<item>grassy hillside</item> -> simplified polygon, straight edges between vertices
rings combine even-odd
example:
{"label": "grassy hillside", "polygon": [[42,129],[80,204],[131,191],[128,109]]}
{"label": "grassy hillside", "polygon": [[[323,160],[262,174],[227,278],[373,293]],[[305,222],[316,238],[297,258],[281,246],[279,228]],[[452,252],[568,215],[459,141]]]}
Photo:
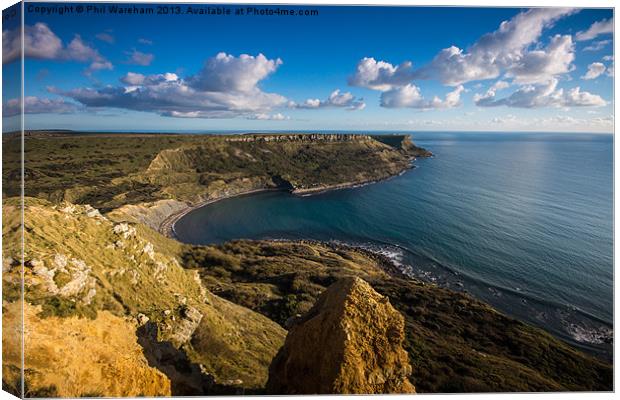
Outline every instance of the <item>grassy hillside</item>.
{"label": "grassy hillside", "polygon": [[[171,394],[233,393],[239,389],[254,390],[264,386],[268,365],[284,340],[285,332],[278,324],[259,314],[214,295],[204,288],[196,272],[182,268],[180,264],[181,245],[143,226],[110,221],[93,208],[66,203],[54,205],[44,200],[27,198],[24,214],[24,239],[26,250],[24,269],[26,313],[25,362],[25,379],[32,396],[53,393],[73,397],[94,393],[113,395],[163,394],[147,384],[142,392],[131,383],[131,375],[122,371],[142,370],[159,380],[167,381]],[[7,311],[19,306],[19,251],[8,251],[3,257],[3,309]],[[18,200],[8,200],[3,210],[3,237],[9,240],[19,234]],[[18,386],[11,379],[19,365],[19,358],[4,357],[3,361],[4,385],[9,388]],[[74,346],[71,338],[63,337],[62,326],[67,326],[64,335],[71,331],[82,332],[82,348]],[[4,312],[3,325],[14,326],[18,321],[19,313]],[[129,343],[107,344],[115,335],[128,338]],[[61,347],[72,353],[63,358],[55,355]],[[126,346],[125,363],[119,365],[115,360],[125,351],[122,346]],[[100,351],[101,360],[92,360],[86,354]],[[7,349],[16,340],[8,335],[4,340]],[[110,386],[116,375],[119,384],[115,387]],[[76,375],[80,365],[85,370]]]}
{"label": "grassy hillside", "polygon": [[[273,135],[239,135],[231,136],[209,135],[121,134],[82,134],[62,132],[54,134],[35,133],[25,138],[25,163],[26,195],[46,199],[54,202],[67,201],[78,204],[89,204],[105,212],[124,205],[167,199],[195,202],[224,195],[229,192],[278,187],[303,190],[382,179],[398,173],[409,166],[411,157],[416,153],[411,146],[401,146],[404,136],[395,136],[386,144],[367,136],[349,140],[331,140],[311,139],[306,135],[279,135],[279,140],[269,140]],[[5,153],[3,176],[4,181],[17,181],[20,175],[19,138],[3,138]],[[9,185],[4,189],[7,196],[18,196],[19,187]],[[258,140],[248,142],[238,138]]]}
{"label": "grassy hillside", "polygon": [[344,246],[309,242],[234,241],[219,246],[203,247],[185,247],[183,258],[185,267],[198,269],[206,286],[215,293],[236,303],[257,311],[286,326],[296,315],[305,313],[323,290],[339,278],[353,275],[361,277],[368,282],[380,293],[389,297],[392,305],[406,317],[406,346],[414,372],[411,379],[418,392],[557,391],[612,390],[612,367],[588,355],[583,354],[545,332],[503,315],[487,305],[467,295],[417,281],[388,275],[385,271],[392,268],[386,260],[366,252]]}

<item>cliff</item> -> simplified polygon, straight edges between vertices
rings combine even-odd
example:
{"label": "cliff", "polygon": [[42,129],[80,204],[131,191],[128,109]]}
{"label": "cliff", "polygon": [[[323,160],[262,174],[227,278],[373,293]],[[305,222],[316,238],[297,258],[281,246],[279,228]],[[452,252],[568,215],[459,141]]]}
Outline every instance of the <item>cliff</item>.
{"label": "cliff", "polygon": [[415,389],[407,379],[412,371],[406,351],[402,348],[404,341],[404,318],[391,306],[388,298],[380,295],[359,277],[349,277],[332,284],[318,299],[312,309],[292,325],[284,345],[271,363],[266,392],[276,394],[363,394],[414,393]]}

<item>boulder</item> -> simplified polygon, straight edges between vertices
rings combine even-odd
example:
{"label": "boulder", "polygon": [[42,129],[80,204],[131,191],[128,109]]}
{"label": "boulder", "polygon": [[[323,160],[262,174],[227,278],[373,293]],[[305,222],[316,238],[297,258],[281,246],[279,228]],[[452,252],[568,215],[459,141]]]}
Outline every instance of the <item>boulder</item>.
{"label": "boulder", "polygon": [[275,394],[369,394],[392,393],[414,393],[415,389],[408,379],[412,371],[407,352],[403,349],[404,335],[404,317],[390,305],[388,298],[379,294],[366,282],[358,277],[343,278],[330,286],[319,298],[311,310],[291,327],[284,344],[270,366],[267,392]]}

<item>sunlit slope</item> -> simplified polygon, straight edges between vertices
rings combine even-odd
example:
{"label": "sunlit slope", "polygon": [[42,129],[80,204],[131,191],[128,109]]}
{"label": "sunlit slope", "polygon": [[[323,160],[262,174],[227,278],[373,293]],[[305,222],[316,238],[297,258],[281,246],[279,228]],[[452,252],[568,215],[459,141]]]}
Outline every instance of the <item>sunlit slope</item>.
{"label": "sunlit slope", "polygon": [[[262,387],[267,377],[267,367],[284,339],[285,331],[266,317],[217,297],[204,288],[196,272],[185,270],[179,263],[181,245],[139,225],[111,222],[94,208],[66,203],[54,205],[46,201],[27,198],[25,213],[25,273],[26,331],[25,354],[26,381],[31,392],[79,396],[89,393],[100,393],[110,396],[149,394],[162,394],[155,390],[140,392],[123,371],[144,370],[156,380],[168,381],[172,394],[205,393],[216,390],[225,391],[238,386],[247,389]],[[4,255],[4,308],[9,311],[18,300],[17,255],[10,252]],[[69,332],[80,332],[84,337],[84,354],[56,357],[58,349],[73,351]],[[9,237],[19,224],[19,219],[5,210],[3,234]],[[93,370],[75,385],[75,368]],[[17,360],[4,357],[4,371],[14,370]],[[126,344],[110,341],[106,334],[129,338]],[[85,355],[92,351],[102,352],[98,362]],[[118,353],[125,353],[126,362],[118,364]],[[7,312],[6,318],[16,317],[18,313]],[[97,349],[91,348],[100,338],[102,342]],[[115,387],[109,379],[119,380]]]}

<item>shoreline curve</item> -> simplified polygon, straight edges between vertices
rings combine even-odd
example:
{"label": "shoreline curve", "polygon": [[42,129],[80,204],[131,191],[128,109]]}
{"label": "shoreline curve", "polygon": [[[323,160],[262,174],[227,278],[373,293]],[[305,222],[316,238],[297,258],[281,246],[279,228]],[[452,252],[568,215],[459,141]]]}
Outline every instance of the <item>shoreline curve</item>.
{"label": "shoreline curve", "polygon": [[175,224],[185,216],[193,211],[220,201],[265,192],[274,192],[279,191],[286,192],[301,197],[317,195],[332,191],[346,189],[357,188],[385,181],[401,176],[408,171],[416,168],[412,160],[411,164],[397,173],[384,178],[378,179],[355,182],[350,182],[305,189],[296,189],[290,190],[277,187],[275,188],[263,188],[255,189],[206,200],[195,203],[188,203],[187,207],[169,215],[163,220],[159,226],[158,231],[165,236],[180,242],[175,230]]}

